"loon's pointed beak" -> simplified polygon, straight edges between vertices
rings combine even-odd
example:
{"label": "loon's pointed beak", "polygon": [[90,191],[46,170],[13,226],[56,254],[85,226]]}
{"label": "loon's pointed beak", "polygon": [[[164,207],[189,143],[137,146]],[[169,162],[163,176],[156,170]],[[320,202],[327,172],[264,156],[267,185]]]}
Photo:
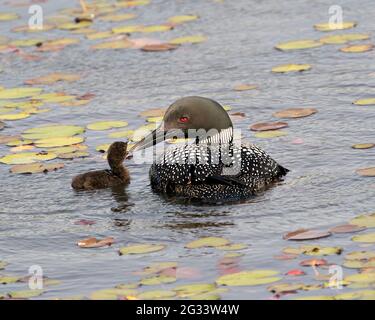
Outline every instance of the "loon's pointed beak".
{"label": "loon's pointed beak", "polygon": [[141,140],[134,145],[132,147],[129,151],[129,153],[133,153],[140,150],[148,148],[166,140],[170,138],[176,137],[182,131],[178,130],[170,130],[166,131],[164,127],[164,123],[162,122],[160,126],[154,130],[149,134]]}

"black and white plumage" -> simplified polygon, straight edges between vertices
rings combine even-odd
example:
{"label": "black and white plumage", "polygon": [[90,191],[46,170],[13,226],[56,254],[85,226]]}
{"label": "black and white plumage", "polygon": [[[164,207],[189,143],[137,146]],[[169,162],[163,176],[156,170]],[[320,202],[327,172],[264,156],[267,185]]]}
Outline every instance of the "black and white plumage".
{"label": "black and white plumage", "polygon": [[[289,171],[280,165],[261,149],[254,145],[248,145],[235,142],[233,136],[233,129],[231,121],[228,115],[218,103],[209,99],[198,97],[187,97],[176,101],[166,112],[163,123],[163,131],[174,129],[181,129],[185,131],[192,128],[199,129],[206,125],[205,130],[216,129],[219,133],[200,139],[196,137],[196,142],[168,149],[159,160],[152,164],[149,172],[152,189],[156,192],[168,195],[211,202],[235,201],[247,198],[264,190],[272,183],[278,181]],[[136,150],[152,145],[143,141],[136,145]],[[156,134],[159,128],[153,133],[153,142],[157,144]],[[199,118],[201,122],[197,124],[194,120]],[[185,118],[188,120],[181,123]]]}

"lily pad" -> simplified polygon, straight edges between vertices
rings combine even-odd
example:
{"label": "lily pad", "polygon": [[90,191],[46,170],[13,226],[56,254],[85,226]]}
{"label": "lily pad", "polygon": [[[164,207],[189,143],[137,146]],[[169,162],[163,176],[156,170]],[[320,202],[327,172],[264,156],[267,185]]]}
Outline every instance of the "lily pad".
{"label": "lily pad", "polygon": [[141,48],[142,51],[152,52],[169,51],[174,50],[178,48],[178,45],[176,45],[165,43],[161,43],[163,44],[154,44],[146,45]]}
{"label": "lily pad", "polygon": [[9,264],[7,262],[3,261],[0,260],[0,270],[6,269],[4,268]]}
{"label": "lily pad", "polygon": [[331,233],[327,231],[313,230],[307,230],[302,229],[286,234],[283,238],[287,240],[292,240],[296,241],[307,240],[318,239],[328,237],[332,234]]}
{"label": "lily pad", "polygon": [[163,117],[165,113],[166,109],[167,108],[157,108],[153,109],[149,109],[141,112],[140,115],[140,116],[145,117]]}
{"label": "lily pad", "polygon": [[78,23],[72,22],[64,23],[57,25],[57,28],[63,30],[73,30],[85,28],[89,27],[92,23],[89,21],[83,21]]}
{"label": "lily pad", "polygon": [[361,176],[370,177],[375,177],[375,167],[371,167],[367,168],[364,168],[356,170],[356,173]]}
{"label": "lily pad", "polygon": [[143,285],[155,285],[171,283],[176,282],[176,277],[167,276],[163,275],[159,275],[151,277],[141,279],[140,284]]}
{"label": "lily pad", "polygon": [[0,275],[0,284],[9,284],[18,282],[21,279],[18,277],[8,276]]}
{"label": "lily pad", "polygon": [[174,44],[177,45],[189,43],[192,44],[200,43],[205,41],[208,39],[204,36],[200,35],[195,35],[191,36],[188,36],[176,38],[169,41],[170,44]]}
{"label": "lily pad", "polygon": [[245,244],[239,243],[235,244],[229,244],[221,246],[217,246],[216,248],[221,250],[228,251],[233,251],[242,250],[247,248],[249,247]]}
{"label": "lily pad", "polygon": [[362,227],[371,228],[375,228],[375,213],[369,213],[371,214],[361,215],[356,217],[350,221],[351,224]]}
{"label": "lily pad", "polygon": [[33,97],[34,99],[41,100],[46,103],[58,103],[65,102],[71,100],[73,100],[77,97],[73,95],[68,95],[64,93],[60,92],[56,92],[54,93],[49,93],[40,95]]}
{"label": "lily pad", "polygon": [[133,296],[137,294],[137,290],[131,289],[110,288],[108,289],[104,289],[92,292],[89,297],[93,300],[116,300],[120,297]]}
{"label": "lily pad", "polygon": [[366,99],[361,99],[357,100],[352,104],[359,105],[375,105],[375,98],[368,98]]}
{"label": "lily pad", "polygon": [[152,291],[146,291],[141,293],[136,296],[137,299],[142,300],[153,300],[168,299],[173,297],[177,295],[176,294],[174,291],[166,290],[154,290]]}
{"label": "lily pad", "polygon": [[112,32],[116,34],[125,34],[137,32],[143,27],[140,25],[127,25],[125,26],[121,26],[112,28]]}
{"label": "lily pad", "polygon": [[371,143],[360,143],[362,144],[358,144],[352,145],[353,150],[354,149],[369,149],[375,147],[375,144]]}
{"label": "lily pad", "polygon": [[29,117],[30,115],[30,113],[22,112],[18,113],[10,114],[0,114],[0,120],[14,121],[24,119]]}
{"label": "lily pad", "polygon": [[0,90],[0,99],[17,99],[24,98],[33,97],[40,94],[41,93],[43,89],[39,88],[33,88],[22,87],[18,88],[13,88]]}
{"label": "lily pad", "polygon": [[287,132],[282,131],[278,130],[272,130],[270,131],[266,131],[256,132],[254,136],[257,138],[272,138],[281,137],[287,135]]}
{"label": "lily pad", "polygon": [[314,114],[318,112],[317,109],[311,108],[289,108],[291,109],[287,109],[279,111],[273,114],[273,116],[280,118],[297,118],[306,117]]}
{"label": "lily pad", "polygon": [[352,241],[356,242],[367,243],[375,243],[375,233],[368,233],[366,234],[358,235],[353,237],[352,240]]}
{"label": "lily pad", "polygon": [[20,47],[29,47],[38,45],[43,43],[44,39],[40,38],[36,38],[34,39],[21,39],[12,41],[9,43],[11,46]]}
{"label": "lily pad", "polygon": [[235,91],[244,91],[253,90],[259,88],[255,85],[247,84],[238,84],[240,85],[236,85],[234,88]]}
{"label": "lily pad", "polygon": [[6,21],[15,20],[20,18],[18,14],[14,13],[0,13],[0,21]]}
{"label": "lily pad", "polygon": [[184,298],[191,296],[195,296],[196,295],[211,292],[216,289],[216,285],[211,283],[192,283],[194,284],[190,284],[178,286],[173,289],[177,294],[179,297]]}
{"label": "lily pad", "polygon": [[27,174],[40,173],[44,173],[48,172],[55,171],[64,167],[64,163],[53,163],[49,164],[37,163],[33,163],[29,164],[23,164],[15,165],[10,168],[10,172],[18,174]]}
{"label": "lily pad", "polygon": [[336,226],[330,229],[329,231],[333,233],[350,233],[362,231],[366,229],[365,227],[362,227],[358,225],[352,224],[344,224],[346,225],[342,225]]}
{"label": "lily pad", "polygon": [[8,293],[9,297],[13,299],[26,299],[39,296],[43,294],[44,291],[42,290],[24,290],[20,291],[13,291]]}
{"label": "lily pad", "polygon": [[196,15],[180,15],[178,16],[174,16],[168,19],[168,22],[174,25],[182,24],[183,23],[193,21],[198,19],[200,17]]}
{"label": "lily pad", "polygon": [[42,148],[46,148],[59,147],[72,145],[81,143],[85,140],[84,139],[83,137],[75,136],[67,136],[69,137],[64,137],[48,138],[36,140],[34,143],[37,147]]}
{"label": "lily pad", "polygon": [[345,34],[335,35],[324,37],[320,39],[320,42],[326,44],[342,44],[353,41],[365,40],[369,39],[369,35],[365,34],[357,34],[354,33],[350,34]]}
{"label": "lily pad", "polygon": [[91,130],[100,131],[106,130],[114,128],[119,128],[124,127],[128,125],[128,123],[124,121],[100,121],[92,123],[88,125],[87,124],[87,128]]}
{"label": "lily pad", "polygon": [[22,134],[23,139],[41,139],[56,138],[71,137],[82,133],[86,130],[82,127],[73,125],[53,125],[49,126],[45,126],[37,127],[25,130]]}
{"label": "lily pad", "polygon": [[350,29],[356,26],[358,24],[355,22],[351,22],[347,21],[349,22],[333,23],[319,23],[314,25],[314,28],[319,31],[325,31],[323,32],[339,30]]}
{"label": "lily pad", "polygon": [[375,45],[369,44],[365,44],[363,45],[351,45],[340,49],[340,51],[348,53],[358,53],[367,52],[373,50],[374,46]]}
{"label": "lily pad", "polygon": [[130,48],[133,46],[132,42],[126,39],[121,39],[123,40],[108,41],[94,45],[93,44],[92,49],[125,49]]}
{"label": "lily pad", "polygon": [[279,272],[274,270],[254,270],[250,271],[243,271],[222,276],[217,279],[216,283],[220,285],[233,286],[250,286],[267,284],[281,280],[282,278],[278,276]]}
{"label": "lily pad", "polygon": [[359,274],[355,274],[345,277],[344,281],[360,283],[375,283],[375,273],[361,273]]}
{"label": "lily pad", "polygon": [[157,32],[161,32],[168,31],[172,29],[172,26],[168,25],[155,25],[153,26],[143,26],[138,29],[138,32],[149,33]]}
{"label": "lily pad", "polygon": [[107,152],[111,144],[110,143],[108,144],[103,144],[99,145],[95,148],[97,152],[98,151],[103,153]]}
{"label": "lily pad", "polygon": [[125,247],[121,247],[119,250],[119,254],[121,255],[136,254],[144,254],[151,253],[163,250],[166,246],[165,245],[153,244],[138,244],[134,245],[130,245]]}
{"label": "lily pad", "polygon": [[29,153],[24,153],[10,154],[2,157],[0,160],[1,163],[10,164],[27,164],[34,163],[38,161],[45,161],[54,159],[58,156],[56,154],[47,152],[42,152],[38,153],[34,152],[27,152]]}
{"label": "lily pad", "polygon": [[263,123],[258,123],[251,125],[250,129],[253,131],[263,131],[276,130],[288,127],[288,124],[285,122],[261,122]]}
{"label": "lily pad", "polygon": [[82,248],[97,248],[101,247],[110,246],[114,243],[114,238],[110,237],[109,237],[99,240],[95,238],[88,238],[81,240],[77,242],[77,245]]}
{"label": "lily pad", "polygon": [[300,262],[300,265],[303,266],[324,266],[328,264],[328,262],[324,259],[308,259]]}
{"label": "lily pad", "polygon": [[70,160],[80,158],[84,158],[89,156],[90,154],[88,152],[84,151],[74,151],[74,152],[58,154],[58,158],[61,159],[66,159]]}
{"label": "lily pad", "polygon": [[185,247],[190,249],[206,247],[216,247],[228,245],[230,243],[227,239],[219,237],[204,237],[197,240],[195,240],[185,245]]}
{"label": "lily pad", "polygon": [[280,43],[274,47],[277,49],[283,51],[296,50],[305,49],[314,48],[322,46],[322,43],[318,42],[320,41],[310,40],[299,40],[295,41],[291,41],[283,43]]}
{"label": "lily pad", "polygon": [[299,72],[306,71],[311,69],[311,65],[307,64],[286,64],[282,65],[272,68],[272,72],[277,73]]}
{"label": "lily pad", "polygon": [[25,81],[25,84],[33,85],[36,84],[40,84],[45,85],[52,84],[59,81],[73,82],[79,80],[80,76],[77,74],[72,74],[56,72],[57,73],[51,73],[47,75],[40,77],[28,80]]}
{"label": "lily pad", "polygon": [[98,17],[99,21],[100,20],[111,22],[118,22],[126,20],[134,19],[136,16],[135,14],[131,13],[125,13],[121,14],[110,14]]}

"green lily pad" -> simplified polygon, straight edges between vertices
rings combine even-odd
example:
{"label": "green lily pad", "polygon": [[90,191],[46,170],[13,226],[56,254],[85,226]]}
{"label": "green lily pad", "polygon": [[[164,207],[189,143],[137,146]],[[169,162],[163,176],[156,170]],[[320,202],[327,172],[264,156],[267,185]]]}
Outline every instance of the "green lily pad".
{"label": "green lily pad", "polygon": [[19,277],[7,276],[1,276],[0,274],[0,284],[6,284],[15,283],[19,281],[20,279]]}
{"label": "green lily pad", "polygon": [[97,121],[99,122],[95,122],[88,125],[87,126],[88,129],[97,131],[108,130],[108,129],[124,127],[128,125],[128,123],[124,121]]}
{"label": "green lily pad", "polygon": [[369,233],[365,234],[359,235],[352,237],[352,241],[356,242],[371,243],[375,243],[375,233]]}
{"label": "green lily pad", "polygon": [[45,161],[54,159],[58,156],[56,154],[47,152],[42,152],[38,153],[34,152],[26,152],[28,153],[24,153],[10,154],[0,158],[0,162],[2,163],[9,164],[27,164],[34,163],[38,161]]}
{"label": "green lily pad", "polygon": [[138,294],[137,290],[131,289],[109,288],[111,289],[104,289],[92,292],[90,296],[91,300],[116,300],[120,297],[127,296],[134,296]]}
{"label": "green lily pad", "polygon": [[136,296],[137,299],[142,300],[156,300],[173,298],[177,294],[173,291],[165,290],[154,290],[152,291],[146,291],[141,293]]}
{"label": "green lily pad", "polygon": [[190,249],[206,247],[218,247],[227,245],[230,243],[227,239],[219,237],[204,237],[197,240],[195,240],[185,245],[185,247]]}
{"label": "green lily pad", "polygon": [[173,289],[177,294],[179,297],[183,298],[193,296],[200,294],[205,294],[203,293],[211,292],[216,289],[216,285],[211,283],[195,283],[191,284],[178,286]]}
{"label": "green lily pad", "polygon": [[363,227],[370,228],[375,228],[375,213],[369,213],[371,214],[361,215],[355,218],[350,221],[351,224]]}
{"label": "green lily pad", "polygon": [[22,133],[22,137],[25,139],[43,139],[54,138],[71,137],[82,133],[86,130],[82,127],[73,125],[54,125],[50,126],[44,126],[33,128],[27,130]]}
{"label": "green lily pad", "polygon": [[121,255],[136,254],[144,254],[151,253],[163,250],[166,246],[165,245],[153,244],[138,244],[134,245],[130,245],[125,247],[121,247],[119,250],[119,254]]}
{"label": "green lily pad", "polygon": [[8,293],[9,296],[14,299],[26,299],[34,297],[39,296],[45,291],[42,290],[24,290],[20,291],[13,291]]}
{"label": "green lily pad", "polygon": [[155,276],[142,279],[140,282],[140,284],[145,285],[155,285],[171,283],[176,282],[176,277],[167,276],[163,275],[159,275]]}
{"label": "green lily pad", "polygon": [[252,270],[250,271],[243,271],[222,276],[217,279],[216,283],[220,285],[235,286],[252,286],[266,284],[278,281],[282,279],[281,277],[277,276],[280,272],[273,270]]}

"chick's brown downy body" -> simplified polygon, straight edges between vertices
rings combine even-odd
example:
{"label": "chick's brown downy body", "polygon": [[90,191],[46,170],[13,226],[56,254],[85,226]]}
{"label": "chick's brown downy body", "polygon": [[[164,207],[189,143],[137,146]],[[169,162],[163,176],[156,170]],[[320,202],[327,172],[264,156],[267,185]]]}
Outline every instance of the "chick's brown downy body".
{"label": "chick's brown downy body", "polygon": [[128,169],[123,165],[123,161],[124,161],[127,154],[127,142],[114,142],[108,150],[107,160],[111,170],[103,170],[91,171],[77,176],[73,178],[72,183],[72,187],[77,190],[90,190],[101,189],[119,185],[126,185],[130,183],[130,177]]}

